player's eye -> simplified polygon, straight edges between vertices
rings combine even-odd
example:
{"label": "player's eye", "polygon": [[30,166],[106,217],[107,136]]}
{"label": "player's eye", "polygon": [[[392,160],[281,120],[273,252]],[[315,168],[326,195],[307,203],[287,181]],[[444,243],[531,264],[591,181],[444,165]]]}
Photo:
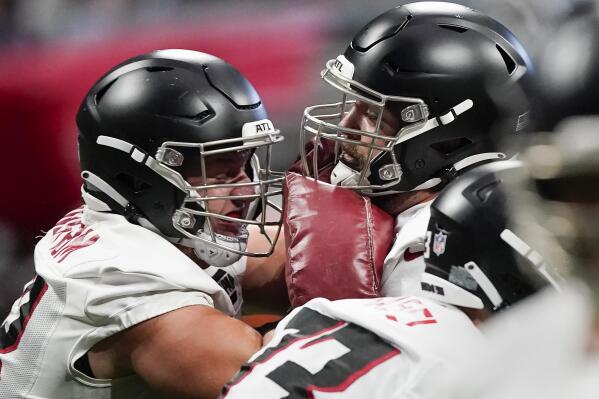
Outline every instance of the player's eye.
{"label": "player's eye", "polygon": [[365,114],[368,119],[375,122],[378,120],[378,112],[374,111],[375,110],[368,109]]}

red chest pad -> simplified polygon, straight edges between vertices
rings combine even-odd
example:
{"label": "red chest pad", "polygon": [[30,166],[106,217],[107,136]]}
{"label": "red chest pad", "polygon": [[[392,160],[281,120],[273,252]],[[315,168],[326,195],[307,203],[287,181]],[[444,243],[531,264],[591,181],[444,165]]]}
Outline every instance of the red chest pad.
{"label": "red chest pad", "polygon": [[369,298],[378,296],[384,260],[392,245],[394,230],[394,218],[372,204],[369,198],[361,196],[354,191],[324,183],[293,173],[287,173],[285,181],[286,201],[285,233],[287,254],[286,279],[291,304],[296,307],[316,297],[324,297],[331,300],[350,298]]}

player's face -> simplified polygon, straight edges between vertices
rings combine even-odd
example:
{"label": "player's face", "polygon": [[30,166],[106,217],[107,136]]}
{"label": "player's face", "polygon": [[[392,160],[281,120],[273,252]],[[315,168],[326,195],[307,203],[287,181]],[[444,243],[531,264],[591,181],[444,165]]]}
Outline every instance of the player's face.
{"label": "player's face", "polygon": [[[241,151],[241,152],[212,155],[205,158],[206,172],[206,181],[201,175],[201,168],[197,168],[195,175],[191,174],[186,177],[189,183],[195,186],[207,185],[212,186],[240,183],[247,183],[251,181],[245,169],[251,155],[249,151]],[[251,200],[242,198],[234,199],[225,199],[221,197],[243,196],[256,194],[254,187],[228,187],[224,186],[198,190],[198,195],[203,198],[212,197],[216,198],[205,202],[206,211],[217,214],[242,219],[246,218]],[[216,233],[231,236],[237,236],[241,233],[242,223],[227,221],[210,216],[210,221]]]}
{"label": "player's face", "polygon": [[[366,103],[358,100],[340,122],[338,126],[354,129],[362,130],[371,133],[375,133],[378,117],[380,111]],[[340,157],[343,162],[354,170],[360,170],[368,164],[368,160],[369,148],[365,146],[346,143],[341,144],[341,152]],[[399,129],[399,123],[397,119],[389,110],[385,109],[382,117],[379,134],[386,136],[394,136]],[[365,144],[375,144],[381,146],[387,144],[380,140],[374,139],[363,135],[354,137],[348,135],[349,138],[360,141]],[[371,159],[375,157],[380,151],[372,149]]]}

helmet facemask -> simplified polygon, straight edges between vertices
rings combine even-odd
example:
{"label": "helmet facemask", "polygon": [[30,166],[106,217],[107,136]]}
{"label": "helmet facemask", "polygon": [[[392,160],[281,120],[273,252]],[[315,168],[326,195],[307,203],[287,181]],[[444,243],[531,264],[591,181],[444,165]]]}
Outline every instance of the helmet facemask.
{"label": "helmet facemask", "polygon": [[[155,154],[146,154],[124,141],[105,136],[98,137],[98,144],[120,149],[130,153],[131,157],[144,164],[185,194],[183,200],[172,216],[172,226],[184,238],[166,237],[172,242],[193,248],[198,257],[210,265],[220,267],[232,264],[242,256],[269,256],[272,252],[282,226],[282,208],[275,199],[282,194],[283,174],[271,170],[271,157],[272,145],[284,140],[279,130],[275,130],[269,120],[245,123],[241,138],[224,139],[201,143],[166,141],[159,146]],[[255,225],[269,244],[265,252],[251,252],[247,250],[248,225]],[[210,170],[216,159],[227,167],[227,161],[234,163],[235,158],[239,164],[239,177],[227,176],[216,178]],[[237,204],[229,214],[222,214],[212,205],[221,201]],[[274,237],[266,232],[266,226],[277,227]],[[260,164],[258,153],[264,157],[264,168]],[[147,219],[139,224],[152,224]]]}
{"label": "helmet facemask", "polygon": [[[322,166],[318,164],[319,157],[313,156],[310,165],[306,151],[306,143],[313,141],[315,150],[326,141],[334,144],[334,161],[336,167],[331,178],[331,183],[358,190],[370,195],[379,194],[398,184],[401,179],[402,171],[392,147],[421,133],[428,121],[428,108],[424,101],[418,98],[384,95],[352,79],[353,67],[342,55],[336,59],[327,61],[326,68],[320,75],[324,81],[343,94],[340,102],[312,106],[305,109],[302,123],[300,148],[304,169],[307,175],[317,175]],[[340,123],[357,103],[367,106],[375,127],[370,131],[339,126]],[[340,158],[343,145],[348,145],[365,148],[366,152],[365,160],[355,169]],[[383,180],[383,184],[374,184],[370,182],[371,164],[387,154],[390,162],[378,170],[379,175],[377,180]],[[383,130],[383,117],[385,112],[400,116],[399,126],[391,135]]]}
{"label": "helmet facemask", "polygon": [[[327,67],[321,74],[324,81],[343,94],[340,102],[313,106],[305,109],[302,123],[300,149],[305,173],[310,176],[319,177],[322,166],[317,163],[324,157],[306,154],[313,147],[305,145],[314,141],[314,150],[333,147],[330,143],[334,143],[334,161],[335,167],[331,175],[331,183],[360,191],[368,196],[377,196],[432,188],[443,183],[443,174],[452,175],[452,165],[456,171],[483,161],[505,158],[504,154],[493,152],[483,152],[464,157],[463,162],[451,163],[445,166],[440,165],[438,170],[428,170],[430,166],[426,166],[429,174],[424,176],[422,171],[418,172],[419,165],[405,165],[401,154],[410,141],[433,130],[453,123],[464,113],[473,109],[474,103],[471,99],[466,98],[453,104],[441,114],[434,117],[430,116],[429,107],[423,98],[389,95],[385,95],[353,79],[354,67],[343,55],[326,63]],[[339,126],[340,122],[348,115],[356,104],[366,104],[373,115],[373,128],[368,131]],[[353,167],[341,157],[343,144],[367,149],[358,168]],[[384,132],[383,125],[384,118],[392,118],[396,123],[392,133]],[[415,180],[413,176],[407,176],[416,173],[422,175]]]}

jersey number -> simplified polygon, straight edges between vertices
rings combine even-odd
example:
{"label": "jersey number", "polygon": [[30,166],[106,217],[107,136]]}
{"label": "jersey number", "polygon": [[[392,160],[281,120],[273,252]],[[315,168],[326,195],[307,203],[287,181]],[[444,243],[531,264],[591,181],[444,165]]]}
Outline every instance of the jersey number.
{"label": "jersey number", "polygon": [[[359,326],[330,318],[308,308],[304,308],[287,324],[286,329],[298,330],[298,332],[286,335],[278,346],[267,350],[250,364],[245,365],[232,383],[231,387],[239,383],[247,377],[251,379],[267,378],[286,391],[288,396],[277,396],[291,399],[314,398],[314,392],[343,392],[353,383],[376,366],[399,354],[399,350],[392,346],[370,331]],[[255,367],[266,362],[280,352],[286,353],[286,360],[276,368],[261,376],[253,372]],[[265,391],[262,391],[262,397],[266,399]],[[229,389],[225,388],[224,397]]]}

